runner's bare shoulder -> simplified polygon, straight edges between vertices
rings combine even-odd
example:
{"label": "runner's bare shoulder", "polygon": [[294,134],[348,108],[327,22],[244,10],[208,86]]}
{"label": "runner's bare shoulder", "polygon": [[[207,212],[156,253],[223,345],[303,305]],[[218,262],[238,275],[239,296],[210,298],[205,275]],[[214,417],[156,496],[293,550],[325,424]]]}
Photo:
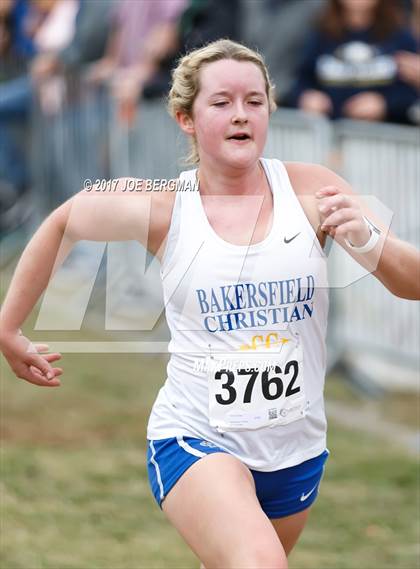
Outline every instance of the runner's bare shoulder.
{"label": "runner's bare shoulder", "polygon": [[297,162],[293,162],[284,162],[292,187],[297,195],[313,195],[320,189],[328,185],[341,184],[339,185],[345,184],[344,180],[331,170],[323,165],[313,163]]}
{"label": "runner's bare shoulder", "polygon": [[136,240],[140,242],[154,254],[166,235],[170,225],[175,193],[173,189],[176,180],[166,180],[157,188],[153,186],[153,180],[130,178],[120,178],[96,183],[89,187],[85,187],[77,194],[57,209],[54,215],[60,219],[65,229],[65,236],[72,240],[113,241]]}

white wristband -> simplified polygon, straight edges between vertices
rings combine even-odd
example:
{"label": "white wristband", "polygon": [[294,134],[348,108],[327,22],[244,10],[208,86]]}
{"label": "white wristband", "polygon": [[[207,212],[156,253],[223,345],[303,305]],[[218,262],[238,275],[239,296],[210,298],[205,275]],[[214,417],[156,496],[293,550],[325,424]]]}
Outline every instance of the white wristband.
{"label": "white wristband", "polygon": [[364,216],[365,223],[369,229],[370,233],[370,237],[366,244],[362,246],[358,247],[351,244],[349,240],[345,237],[344,240],[346,245],[351,251],[355,253],[362,254],[370,252],[377,244],[380,238],[380,230],[378,229]]}

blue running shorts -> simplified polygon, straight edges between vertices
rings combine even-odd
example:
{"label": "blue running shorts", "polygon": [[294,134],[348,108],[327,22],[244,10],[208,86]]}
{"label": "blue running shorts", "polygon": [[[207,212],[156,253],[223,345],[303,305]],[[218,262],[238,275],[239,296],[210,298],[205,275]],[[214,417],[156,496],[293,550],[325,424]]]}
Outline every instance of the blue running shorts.
{"label": "blue running shorts", "polygon": [[[298,465],[280,470],[269,472],[250,470],[255,481],[257,497],[263,510],[270,519],[281,518],[301,511],[313,504],[317,497],[326,461],[329,455],[328,448],[323,453]],[[211,453],[227,451],[206,440],[190,437],[175,437],[159,440],[148,440],[147,463],[150,487],[160,508],[165,497],[187,469],[198,460]]]}

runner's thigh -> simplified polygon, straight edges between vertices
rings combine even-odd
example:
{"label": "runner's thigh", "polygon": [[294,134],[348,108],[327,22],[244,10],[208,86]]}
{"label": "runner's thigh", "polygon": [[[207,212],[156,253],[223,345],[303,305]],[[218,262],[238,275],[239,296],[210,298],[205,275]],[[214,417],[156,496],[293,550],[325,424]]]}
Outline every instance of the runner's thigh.
{"label": "runner's thigh", "polygon": [[287,569],[287,560],[284,550],[270,521],[261,509],[256,496],[254,483],[250,472],[237,458],[224,453],[214,453],[203,458],[192,465],[183,475],[168,494],[162,504],[163,511],[207,569],[224,568],[247,569]]}

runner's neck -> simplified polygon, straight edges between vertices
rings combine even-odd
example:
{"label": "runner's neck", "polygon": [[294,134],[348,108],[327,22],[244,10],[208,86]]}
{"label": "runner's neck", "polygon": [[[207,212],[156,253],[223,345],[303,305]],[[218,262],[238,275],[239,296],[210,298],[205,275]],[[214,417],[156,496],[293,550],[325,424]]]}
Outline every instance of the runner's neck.
{"label": "runner's neck", "polygon": [[199,183],[201,195],[258,195],[266,193],[268,185],[263,168],[259,160],[252,171],[240,172],[236,176],[228,175],[219,171],[215,171],[205,168],[201,163],[197,171],[197,178]]}

